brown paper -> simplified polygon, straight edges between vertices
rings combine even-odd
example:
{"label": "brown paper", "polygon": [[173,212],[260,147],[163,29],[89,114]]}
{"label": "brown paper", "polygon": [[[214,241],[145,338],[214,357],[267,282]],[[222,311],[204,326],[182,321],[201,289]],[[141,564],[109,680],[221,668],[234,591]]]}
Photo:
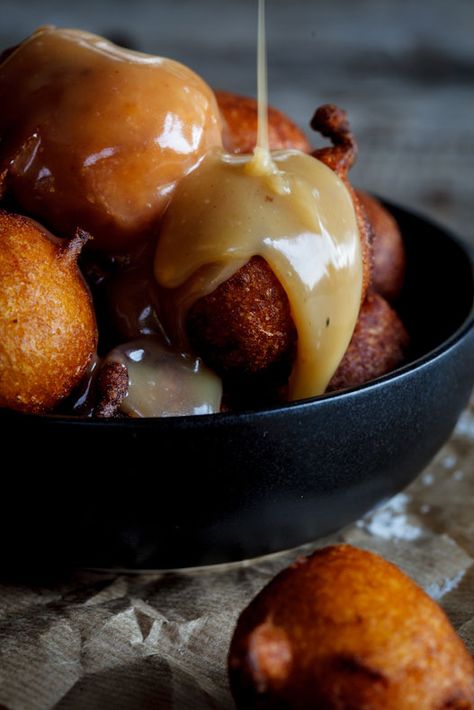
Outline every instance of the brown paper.
{"label": "brown paper", "polygon": [[338,534],[299,549],[248,562],[196,571],[160,574],[118,575],[82,571],[59,583],[33,587],[3,583],[0,589],[0,706],[12,710],[99,710],[186,709],[233,708],[226,677],[226,653],[238,614],[266,582],[299,555],[330,542],[345,541],[377,552],[400,566],[440,602],[472,652],[474,644],[474,401],[462,416],[450,441],[415,482],[385,505]]}

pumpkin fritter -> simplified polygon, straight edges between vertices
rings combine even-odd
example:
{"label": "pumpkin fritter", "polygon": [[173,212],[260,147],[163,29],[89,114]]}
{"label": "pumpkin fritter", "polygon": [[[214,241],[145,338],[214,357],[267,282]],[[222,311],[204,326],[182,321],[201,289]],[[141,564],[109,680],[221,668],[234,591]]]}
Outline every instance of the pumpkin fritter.
{"label": "pumpkin fritter", "polygon": [[246,709],[325,710],[472,710],[474,706],[474,662],[441,609],[431,598],[397,567],[375,554],[346,545],[339,545],[318,550],[309,557],[300,559],[273,579],[240,615],[233,637],[228,658],[231,688],[238,707]]}
{"label": "pumpkin fritter", "polygon": [[26,412],[39,412],[51,409],[77,385],[92,360],[97,345],[97,332],[94,312],[90,294],[77,266],[77,257],[89,235],[79,230],[71,241],[57,240],[37,223],[28,218],[0,210],[0,406]]}

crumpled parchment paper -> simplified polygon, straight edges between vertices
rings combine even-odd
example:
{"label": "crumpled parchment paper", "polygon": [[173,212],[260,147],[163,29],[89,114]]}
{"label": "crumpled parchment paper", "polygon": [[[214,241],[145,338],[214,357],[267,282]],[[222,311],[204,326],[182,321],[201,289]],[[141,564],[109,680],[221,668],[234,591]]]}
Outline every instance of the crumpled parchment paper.
{"label": "crumpled parchment paper", "polygon": [[227,650],[238,615],[260,588],[297,556],[332,542],[345,541],[377,552],[400,566],[441,603],[470,650],[474,653],[474,399],[462,416],[452,437],[432,463],[409,488],[381,508],[336,535],[292,551],[242,563],[184,572],[131,575],[80,571],[67,578],[32,584],[4,581],[0,586],[0,708],[11,710],[101,710],[202,709],[234,707],[227,686],[226,665]]}

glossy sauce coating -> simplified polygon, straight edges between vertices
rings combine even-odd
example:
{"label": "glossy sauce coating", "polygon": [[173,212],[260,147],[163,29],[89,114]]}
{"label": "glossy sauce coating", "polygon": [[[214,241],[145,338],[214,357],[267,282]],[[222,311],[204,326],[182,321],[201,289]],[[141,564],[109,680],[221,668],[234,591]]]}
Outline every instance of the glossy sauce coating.
{"label": "glossy sauce coating", "polygon": [[190,356],[170,351],[158,338],[146,337],[117,347],[108,356],[106,362],[116,362],[127,367],[129,383],[128,391],[121,405],[122,412],[133,417],[156,417],[209,414],[219,412],[222,395],[222,384],[219,378],[205,367],[200,360]]}
{"label": "glossy sauce coating", "polygon": [[161,288],[164,314],[173,344],[186,347],[185,326],[187,313],[191,305],[229,278],[254,255],[260,255],[267,261],[287,293],[298,335],[297,355],[290,381],[290,399],[297,399],[323,394],[350,341],[359,311],[362,283],[362,265],[359,234],[352,200],[346,187],[336,174],[315,158],[295,151],[268,152],[257,148],[255,156],[231,156],[216,150],[209,153],[197,168],[180,183],[165,217],[155,256],[155,276]]}
{"label": "glossy sauce coating", "polygon": [[78,225],[92,233],[97,246],[112,251],[133,247],[136,240],[144,236],[168,204],[176,181],[193,168],[210,146],[221,145],[219,112],[211,89],[191,70],[175,61],[122,49],[100,37],[83,32],[46,26],[38,30],[10,54],[0,66],[0,170],[7,170],[6,189],[19,205],[62,235],[70,235]]}

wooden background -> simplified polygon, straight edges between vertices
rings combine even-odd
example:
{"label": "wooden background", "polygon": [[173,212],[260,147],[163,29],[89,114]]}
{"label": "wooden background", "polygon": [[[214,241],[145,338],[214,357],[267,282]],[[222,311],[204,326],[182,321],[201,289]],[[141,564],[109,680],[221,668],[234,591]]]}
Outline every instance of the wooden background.
{"label": "wooden background", "polygon": [[[270,101],[290,114],[301,125],[306,127],[317,104],[333,101],[348,109],[360,147],[359,161],[353,173],[353,182],[438,219],[474,244],[473,210],[474,136],[474,0],[272,0],[267,0]],[[255,94],[256,0],[121,0],[74,3],[63,0],[0,0],[0,43],[3,47],[21,39],[38,25],[46,23],[83,28],[110,36],[135,48],[176,58],[192,66],[212,85],[243,93]]]}

